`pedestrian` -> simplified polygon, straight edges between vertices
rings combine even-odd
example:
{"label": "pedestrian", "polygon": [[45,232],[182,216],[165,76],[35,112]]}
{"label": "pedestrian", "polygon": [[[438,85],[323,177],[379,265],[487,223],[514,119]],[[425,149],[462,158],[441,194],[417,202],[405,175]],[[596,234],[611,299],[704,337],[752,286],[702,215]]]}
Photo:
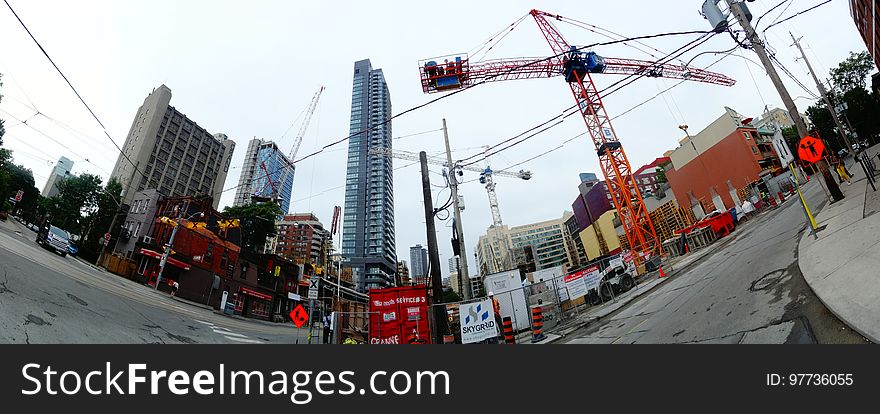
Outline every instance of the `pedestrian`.
{"label": "pedestrian", "polygon": [[177,292],[179,288],[179,285],[177,281],[173,281],[171,288],[171,296],[174,297],[175,297]]}
{"label": "pedestrian", "polygon": [[331,318],[329,314],[325,314],[323,318],[323,344],[329,344],[331,336]]}
{"label": "pedestrian", "polygon": [[851,186],[851,178],[842,162],[839,162],[836,167],[836,169],[837,173],[841,180],[841,185],[845,180],[849,186],[850,184]]}
{"label": "pedestrian", "polygon": [[490,291],[488,295],[492,302],[494,316],[496,324],[496,331],[498,332],[498,336],[499,342],[502,337],[502,328],[503,324],[501,314],[501,310],[499,301],[495,298],[494,293]]}

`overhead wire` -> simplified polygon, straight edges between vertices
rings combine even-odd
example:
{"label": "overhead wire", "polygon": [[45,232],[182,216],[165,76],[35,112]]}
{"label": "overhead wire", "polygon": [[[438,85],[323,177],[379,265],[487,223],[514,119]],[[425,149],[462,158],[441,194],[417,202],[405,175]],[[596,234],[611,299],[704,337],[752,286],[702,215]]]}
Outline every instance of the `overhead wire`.
{"label": "overhead wire", "polygon": [[139,168],[118,145],[110,135],[107,129],[97,115],[87,103],[77,89],[73,85],[64,73],[51,57],[39,41],[34,36],[30,30],[7,0],[3,0],[9,9],[21,25],[43,54],[49,61],[58,73],[64,80],[90,114],[101,127],[104,134],[116,148],[125,160],[129,162],[136,171],[146,178],[146,174],[142,172]]}
{"label": "overhead wire", "polygon": [[[471,160],[482,155],[482,157],[473,161],[463,163],[462,166],[470,165],[480,161],[488,157],[513,147],[562,123],[566,118],[579,113],[579,110],[571,111],[579,106],[576,104],[565,110],[560,114],[531,128],[526,131],[492,146],[482,153],[476,153],[459,161],[466,161]],[[663,58],[656,60],[655,64],[663,64],[667,60],[671,60],[704,43],[718,33],[710,32],[703,32],[703,35],[683,46],[668,54]],[[645,76],[647,72],[641,71],[627,76],[598,91],[599,95],[606,97],[641,78]],[[503,144],[519,139],[511,144],[493,152],[489,152]],[[519,137],[537,129],[539,130],[523,138]],[[545,125],[552,123],[550,126]]]}
{"label": "overhead wire", "polygon": [[794,18],[831,2],[831,0],[827,0],[823,2],[809,8],[796,13],[795,14],[784,19],[779,21],[774,22],[766,27],[762,32],[765,32],[771,28],[775,26],[783,23]]}
{"label": "overhead wire", "polygon": [[[446,94],[410,108],[392,116],[385,120],[363,130],[355,132],[325,145],[321,148],[298,159],[292,161],[292,165],[315,156],[330,148],[345,142],[353,137],[370,132],[381,126],[385,125],[397,118],[430,105],[491,81],[496,78],[520,69],[531,66],[563,56],[572,50],[569,50],[552,56],[532,61],[510,68],[506,71],[487,77],[478,82]],[[667,32],[649,35],[644,35],[621,40],[595,43],[588,45],[574,48],[574,50],[581,50],[593,47],[617,44],[629,41],[665,37],[698,34],[705,36],[714,32],[704,30],[692,30],[688,31]],[[214,196],[239,188],[242,185],[236,185],[214,192]],[[264,177],[290,167],[282,166],[271,172],[262,174]]]}

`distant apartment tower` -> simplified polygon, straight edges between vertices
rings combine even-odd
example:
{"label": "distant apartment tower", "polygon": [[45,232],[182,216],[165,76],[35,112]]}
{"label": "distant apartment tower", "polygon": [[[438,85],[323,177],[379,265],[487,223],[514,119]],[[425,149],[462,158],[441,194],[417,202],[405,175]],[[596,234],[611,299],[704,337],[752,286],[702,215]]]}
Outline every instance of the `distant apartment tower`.
{"label": "distant apartment tower", "polygon": [[233,204],[235,207],[249,204],[253,201],[266,201],[276,199],[282,211],[282,215],[289,213],[295,167],[288,158],[278,147],[275,142],[255,138],[249,141],[243,164],[238,186]]}
{"label": "distant apartment tower", "polygon": [[226,180],[235,143],[224,134],[212,134],[170,105],[171,91],[167,86],[161,85],[149,94],[137,112],[123,147],[123,153],[119,155],[111,176],[121,183],[125,192],[122,202],[130,205],[136,193],[145,189],[156,188],[163,196],[175,196],[212,197],[213,209],[218,207],[221,193]]}
{"label": "distant apartment tower", "polygon": [[330,240],[330,234],[316,216],[310,213],[294,213],[283,217],[276,225],[277,232],[275,253],[292,260],[298,264],[312,264],[318,266],[325,266],[325,256]]}
{"label": "distant apartment tower", "polygon": [[74,162],[63,156],[60,157],[48,179],[46,184],[41,194],[44,197],[52,197],[58,194],[58,184],[63,180],[70,177]]}
{"label": "distant apartment tower", "polygon": [[[579,262],[577,250],[566,226],[573,213],[566,211],[561,218],[552,220],[512,227],[491,228],[487,231],[495,231],[494,236],[484,235],[480,237],[477,248],[477,260],[480,271],[484,275],[516,268],[534,261],[535,271],[563,265],[571,267]],[[497,252],[501,250],[491,242],[499,240],[509,242],[512,258],[506,263],[499,258]]]}
{"label": "distant apartment tower", "polygon": [[413,284],[416,285],[426,284],[428,272],[428,262],[427,249],[418,243],[417,245],[410,247],[410,264],[411,262],[410,276]]}
{"label": "distant apartment tower", "polygon": [[369,59],[355,62],[354,68],[347,170],[341,251],[348,266],[352,268],[354,284],[359,291],[393,286],[397,265],[395,243],[393,180],[392,159],[387,157],[369,155],[370,148],[392,148],[390,94],[382,70],[372,68]]}

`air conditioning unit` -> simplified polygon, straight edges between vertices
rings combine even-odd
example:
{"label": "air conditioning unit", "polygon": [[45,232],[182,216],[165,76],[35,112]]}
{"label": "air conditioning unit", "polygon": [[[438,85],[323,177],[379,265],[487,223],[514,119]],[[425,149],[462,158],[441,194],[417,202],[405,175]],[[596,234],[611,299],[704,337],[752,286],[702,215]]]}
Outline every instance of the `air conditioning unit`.
{"label": "air conditioning unit", "polygon": [[152,237],[148,236],[142,236],[140,240],[142,243],[147,244],[153,244],[154,241]]}

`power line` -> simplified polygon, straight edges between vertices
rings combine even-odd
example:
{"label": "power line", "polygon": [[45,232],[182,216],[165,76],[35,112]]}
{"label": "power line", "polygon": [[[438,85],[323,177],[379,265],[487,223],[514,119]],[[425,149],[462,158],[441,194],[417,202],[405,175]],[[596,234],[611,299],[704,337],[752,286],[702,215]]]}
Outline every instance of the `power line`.
{"label": "power line", "polygon": [[787,3],[789,5],[777,16],[776,20],[778,20],[780,15],[784,14],[793,2],[792,0],[784,0],[772,7],[760,16],[758,18],[754,24],[753,27],[757,28],[761,20],[767,15],[777,8]]}
{"label": "power line", "polygon": [[[465,166],[473,164],[493,155],[510,148],[523,142],[562,123],[564,119],[580,112],[571,110],[579,106],[576,104],[568,108],[558,115],[509,139],[503,141],[488,148],[482,153],[477,153],[459,161],[466,161],[478,157],[482,154],[482,158],[463,164]],[[709,32],[703,32],[702,36],[688,43],[654,62],[656,65],[666,63],[661,61],[667,61],[675,59],[683,54],[704,43],[717,33]],[[598,91],[603,98],[631,84],[648,73],[645,71],[639,71],[625,77]],[[544,128],[496,151],[489,153],[489,151],[499,146],[516,139],[530,132],[543,127]],[[554,121],[552,125],[545,127],[544,126]],[[609,92],[605,92],[612,88],[616,88]]]}
{"label": "power line", "polygon": [[823,5],[827,4],[831,2],[831,0],[827,0],[814,6],[796,13],[793,15],[780,21],[772,23],[765,28],[762,33],[777,25],[781,24],[796,17],[813,10]]}
{"label": "power line", "polygon": [[140,171],[138,167],[116,143],[111,136],[102,122],[63,72],[58,66],[40,43],[34,36],[29,29],[15,11],[7,0],[3,1],[40,50],[67,84],[88,111],[101,127],[105,135],[121,154],[145,179],[147,175]]}
{"label": "power line", "polygon": [[[370,132],[381,126],[389,123],[393,120],[409,113],[428,106],[432,104],[488,82],[494,79],[508,74],[514,71],[560,57],[571,52],[570,50],[558,54],[526,63],[485,78],[478,82],[415,106],[396,114],[377,124],[361,131],[356,132],[325,145],[321,148],[296,160],[292,161],[290,166],[282,166],[271,172],[264,173],[261,178],[272,175],[286,168],[290,168],[297,163],[317,155],[356,136]],[[693,30],[689,31],[669,32],[639,36],[625,39],[605,42],[600,42],[589,45],[574,48],[574,50],[581,50],[599,46],[613,45],[630,41],[655,38],[696,34],[709,35],[714,33],[710,31],[700,30]],[[215,196],[239,188],[241,184],[218,191],[211,195]],[[625,79],[635,75],[630,74]],[[644,76],[644,71],[639,76]]]}

